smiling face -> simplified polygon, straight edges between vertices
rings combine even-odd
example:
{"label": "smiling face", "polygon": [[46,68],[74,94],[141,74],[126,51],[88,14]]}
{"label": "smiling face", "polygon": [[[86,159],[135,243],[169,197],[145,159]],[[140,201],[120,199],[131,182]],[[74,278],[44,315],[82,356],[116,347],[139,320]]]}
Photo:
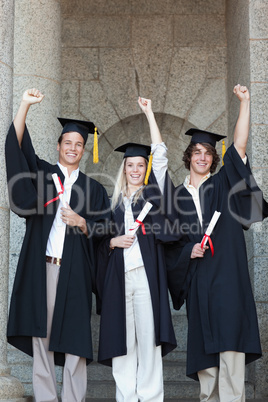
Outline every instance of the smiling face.
{"label": "smiling face", "polygon": [[213,161],[213,156],[211,152],[206,148],[202,145],[198,143],[195,147],[192,153],[190,164],[190,173],[191,175],[206,176],[210,171],[211,166]]}
{"label": "smiling face", "polygon": [[138,188],[143,185],[147,167],[147,164],[145,158],[139,156],[137,157],[127,157],[125,163],[125,169],[124,171],[125,173],[128,186]]}
{"label": "smiling face", "polygon": [[59,163],[63,165],[64,167],[71,168],[71,170],[76,170],[78,167],[81,159],[84,153],[84,139],[79,133],[75,132],[68,132],[64,134],[63,133],[61,142],[57,144],[57,149],[59,153]]}

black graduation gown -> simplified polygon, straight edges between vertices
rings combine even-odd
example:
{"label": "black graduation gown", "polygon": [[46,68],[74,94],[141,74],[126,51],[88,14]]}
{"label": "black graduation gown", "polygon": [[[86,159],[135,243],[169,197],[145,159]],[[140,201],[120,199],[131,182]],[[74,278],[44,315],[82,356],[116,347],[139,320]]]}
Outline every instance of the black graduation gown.
{"label": "black graduation gown", "polygon": [[[127,351],[126,344],[125,280],[125,274],[123,248],[116,248],[109,254],[109,247],[110,237],[101,244],[98,254],[97,287],[99,296],[101,300],[101,314],[100,329],[98,361],[103,364],[112,366],[112,357],[126,355]],[[162,345],[162,355],[164,356],[176,347],[176,340],[172,323],[168,294],[167,284],[166,269],[162,244],[156,242],[156,236],[152,229],[154,224],[158,235],[163,217],[162,218],[156,213],[157,207],[154,206],[144,220],[144,224],[146,229],[146,234],[143,236],[141,228],[138,229],[137,235],[146,272],[150,290],[153,310],[156,346]],[[124,206],[123,203],[113,212],[114,232],[112,237],[125,234],[124,223]],[[148,184],[148,192],[144,189],[143,194],[144,199],[139,199],[136,205],[132,207],[134,218],[135,220],[145,204],[145,200],[150,201],[148,197],[150,187]],[[151,179],[153,175],[151,172]]]}
{"label": "black graduation gown", "polygon": [[[18,263],[11,300],[7,331],[8,342],[27,354],[32,355],[32,337],[46,337],[47,327],[46,282],[46,247],[50,231],[57,209],[59,201],[53,202],[44,208],[45,203],[58,195],[52,180],[52,173],[57,173],[63,183],[64,177],[58,165],[52,165],[36,156],[26,127],[21,148],[19,147],[13,123],[9,131],[6,142],[6,155],[7,175],[11,209],[20,216],[25,217],[26,221],[26,231]],[[68,353],[87,358],[88,364],[92,359],[91,319],[92,297],[92,291],[95,291],[95,273],[94,240],[93,236],[86,237],[77,227],[66,226],[66,231],[52,325],[49,349],[55,352],[55,363],[63,366],[65,358],[63,354]],[[70,207],[86,219],[89,233],[93,232],[94,225],[110,217],[109,202],[104,186],[80,172],[78,177],[72,188],[70,203]]]}
{"label": "black graduation gown", "polygon": [[[187,375],[197,380],[197,371],[218,365],[219,352],[228,351],[245,352],[247,364],[262,356],[256,310],[249,274],[243,228],[248,228],[250,223],[264,219],[268,212],[267,204],[263,199],[262,194],[252,175],[249,164],[244,164],[233,144],[227,151],[224,161],[224,165],[217,174],[211,177],[202,184],[199,191],[202,212],[203,224],[201,228],[192,196],[182,184],[173,193],[174,199],[179,209],[175,214],[179,220],[179,224],[183,237],[179,242],[169,246],[166,251],[169,287],[175,309],[179,309],[186,298],[188,322],[187,370]],[[192,248],[195,243],[200,243],[213,214],[216,210],[222,213],[211,236],[215,252],[214,257],[209,249],[205,252],[204,258],[190,259]]]}

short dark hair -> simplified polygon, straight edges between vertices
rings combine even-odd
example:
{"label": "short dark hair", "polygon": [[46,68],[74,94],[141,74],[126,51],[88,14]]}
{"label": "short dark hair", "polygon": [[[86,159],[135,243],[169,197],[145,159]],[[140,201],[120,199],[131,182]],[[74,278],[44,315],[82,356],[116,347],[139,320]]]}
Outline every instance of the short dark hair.
{"label": "short dark hair", "polygon": [[[210,169],[210,173],[214,173],[215,172],[217,167],[220,160],[220,158],[215,148],[211,145],[207,143],[200,143],[200,145],[204,146],[211,154],[213,158],[212,163]],[[191,142],[184,152],[182,160],[183,160],[186,169],[190,170],[190,166],[191,158],[193,154],[197,147],[197,144]]]}

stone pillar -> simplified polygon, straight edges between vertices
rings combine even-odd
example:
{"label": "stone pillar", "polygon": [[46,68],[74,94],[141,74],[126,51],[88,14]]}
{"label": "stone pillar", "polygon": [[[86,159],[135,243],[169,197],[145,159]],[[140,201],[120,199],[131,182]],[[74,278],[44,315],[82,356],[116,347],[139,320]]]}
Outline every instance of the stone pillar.
{"label": "stone pillar", "polygon": [[11,371],[7,362],[7,352],[6,329],[8,302],[8,279],[9,257],[8,248],[9,250],[9,228],[10,224],[9,213],[9,208],[6,187],[5,160],[4,151],[5,139],[12,113],[13,62],[13,47],[14,7],[13,0],[0,0],[0,117],[0,134],[1,138],[0,145],[0,162],[1,170],[0,193],[0,288],[0,400],[8,400],[19,401],[24,393],[24,389],[21,383],[15,378],[10,375]]}
{"label": "stone pillar", "polygon": [[[266,200],[268,199],[267,162],[267,129],[268,121],[267,114],[268,78],[267,51],[268,28],[267,19],[268,5],[266,0],[244,1],[226,0],[226,11],[228,54],[228,89],[229,111],[229,132],[233,132],[234,127],[238,114],[239,105],[232,93],[233,86],[238,83],[248,86],[251,94],[251,118],[250,135],[247,150],[253,173],[258,184],[264,193]],[[267,273],[267,244],[268,218],[262,223],[254,223],[246,235],[249,268],[257,309],[263,354],[262,358],[247,367],[247,380],[246,397],[251,398],[264,398],[268,396],[267,384],[268,380],[267,366],[268,362],[268,335],[267,331],[268,313],[268,303],[267,288],[268,284]]]}
{"label": "stone pillar", "polygon": [[[36,153],[42,158],[54,163],[57,161],[57,140],[60,134],[61,128],[60,124],[57,120],[61,110],[61,25],[60,0],[15,0],[14,48],[13,106],[13,114],[10,119],[15,115],[25,89],[36,87],[46,95],[41,104],[34,105],[30,108],[27,118],[27,124]],[[11,292],[25,228],[25,221],[12,213],[10,223],[11,228],[10,247],[10,292]],[[12,363],[12,372],[23,381],[25,389],[25,395],[30,397],[33,393],[32,388],[32,359],[10,347],[8,355]]]}
{"label": "stone pillar", "polygon": [[61,23],[60,0],[15,0],[15,21],[14,44],[14,114],[20,102],[23,93],[26,89],[34,87],[39,89],[45,94],[45,98],[40,105],[32,106],[27,118],[27,123],[35,149],[38,155],[43,158],[55,162],[57,140],[60,133],[60,125],[57,121],[61,108],[61,87],[60,83],[61,75],[60,71],[61,65]]}
{"label": "stone pillar", "polygon": [[[251,134],[252,164],[254,175],[267,201],[268,199],[267,149],[268,143],[267,133],[268,125],[267,107],[268,89],[268,51],[267,47],[268,33],[268,25],[267,21],[268,11],[268,5],[267,0],[257,0],[249,2],[249,38],[251,97]],[[253,225],[252,231],[254,248],[251,263],[253,267],[254,289],[258,315],[262,348],[264,356],[255,363],[255,398],[268,398],[268,373],[267,369],[268,359],[268,335],[267,331],[268,315],[268,296],[267,292],[268,282],[267,269],[268,253],[267,248],[268,218],[262,223]]]}

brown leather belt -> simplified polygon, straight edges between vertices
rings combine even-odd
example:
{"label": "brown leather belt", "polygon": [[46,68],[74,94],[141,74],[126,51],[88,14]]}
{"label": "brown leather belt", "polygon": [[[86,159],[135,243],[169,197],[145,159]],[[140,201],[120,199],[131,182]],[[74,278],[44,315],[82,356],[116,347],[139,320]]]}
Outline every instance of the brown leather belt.
{"label": "brown leather belt", "polygon": [[61,258],[52,257],[50,256],[46,256],[46,262],[60,266],[61,264]]}

